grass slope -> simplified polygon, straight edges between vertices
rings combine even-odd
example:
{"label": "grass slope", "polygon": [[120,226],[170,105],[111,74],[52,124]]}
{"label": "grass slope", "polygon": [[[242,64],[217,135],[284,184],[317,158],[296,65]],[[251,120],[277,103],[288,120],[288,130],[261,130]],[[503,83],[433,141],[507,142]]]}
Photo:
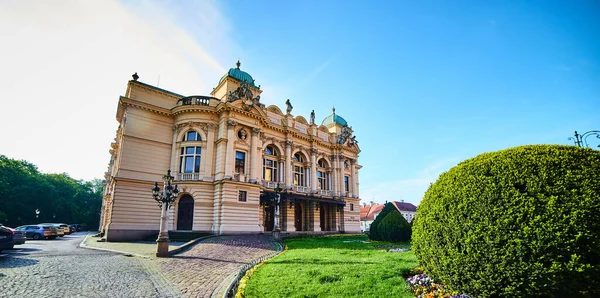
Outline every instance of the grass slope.
{"label": "grass slope", "polygon": [[[390,248],[407,247],[405,245],[382,242],[366,242],[368,238],[364,236],[328,236],[320,237],[289,239],[284,242],[289,249],[257,269],[248,281],[245,290],[245,297],[413,297],[412,291],[402,276],[410,269],[418,265],[417,260],[412,252],[392,253],[386,251]],[[385,245],[387,248],[377,248]]]}

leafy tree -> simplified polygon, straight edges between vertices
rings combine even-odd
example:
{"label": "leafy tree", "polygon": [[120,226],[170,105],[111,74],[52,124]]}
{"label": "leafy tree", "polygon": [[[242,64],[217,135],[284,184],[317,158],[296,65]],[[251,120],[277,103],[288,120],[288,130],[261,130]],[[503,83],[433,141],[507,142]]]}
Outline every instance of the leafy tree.
{"label": "leafy tree", "polygon": [[[0,218],[4,225],[15,227],[20,225],[46,222],[84,223],[92,228],[98,227],[102,197],[102,182],[98,179],[89,182],[79,181],[69,177],[67,173],[59,174],[43,174],[39,172],[36,166],[26,161],[10,159],[0,154],[0,210],[4,215],[4,219]],[[36,216],[36,210],[41,212]]]}

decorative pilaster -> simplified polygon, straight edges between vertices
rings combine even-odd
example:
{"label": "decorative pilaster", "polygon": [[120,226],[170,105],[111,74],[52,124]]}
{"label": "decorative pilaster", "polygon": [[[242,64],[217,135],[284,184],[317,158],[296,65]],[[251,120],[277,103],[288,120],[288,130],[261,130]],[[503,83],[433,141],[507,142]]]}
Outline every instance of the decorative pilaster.
{"label": "decorative pilaster", "polygon": [[250,165],[249,176],[250,174],[249,181],[251,183],[256,183],[257,179],[258,179],[257,168],[260,168],[260,163],[258,162],[258,158],[260,155],[258,151],[257,145],[259,140],[258,141],[258,136],[261,130],[260,128],[252,128],[251,137],[251,144],[249,152]]}
{"label": "decorative pilaster", "polygon": [[311,148],[310,153],[311,162],[311,166],[310,177],[311,177],[310,182],[311,193],[317,193],[317,175],[316,166],[317,164],[316,160],[316,156],[318,152],[315,148]]}
{"label": "decorative pilaster", "polygon": [[234,141],[235,135],[234,130],[237,124],[237,122],[233,120],[227,120],[227,140],[225,160],[225,168],[224,179],[229,179],[233,177],[233,164],[235,159],[234,148]]}
{"label": "decorative pilaster", "polygon": [[286,156],[285,165],[285,183],[286,189],[290,189],[291,187],[292,178],[291,157],[292,159],[291,154],[293,142],[290,140],[286,140],[285,143]]}

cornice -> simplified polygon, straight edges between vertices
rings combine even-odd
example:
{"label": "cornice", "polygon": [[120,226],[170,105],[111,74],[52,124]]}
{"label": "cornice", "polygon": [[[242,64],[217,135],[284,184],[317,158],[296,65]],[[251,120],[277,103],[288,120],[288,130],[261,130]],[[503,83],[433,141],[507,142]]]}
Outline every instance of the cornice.
{"label": "cornice", "polygon": [[157,114],[165,116],[172,116],[172,114],[170,110],[160,107],[146,103],[142,102],[136,100],[121,96],[119,100],[119,105],[121,105],[125,107],[131,107],[139,109],[144,110]]}
{"label": "cornice", "polygon": [[206,106],[198,105],[181,105],[183,106],[178,106],[171,109],[171,112],[173,116],[177,116],[177,115],[189,112],[203,112],[213,114],[217,114],[217,111],[215,107]]}

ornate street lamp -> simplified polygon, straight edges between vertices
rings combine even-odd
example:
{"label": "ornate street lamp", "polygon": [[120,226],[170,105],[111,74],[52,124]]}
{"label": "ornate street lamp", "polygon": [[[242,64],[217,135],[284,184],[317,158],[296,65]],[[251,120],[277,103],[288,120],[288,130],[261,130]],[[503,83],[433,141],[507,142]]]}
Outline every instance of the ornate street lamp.
{"label": "ornate street lamp", "polygon": [[[574,137],[569,137],[568,140],[573,140],[574,144],[582,148],[588,148],[589,146],[588,141],[587,143],[587,138],[591,136],[596,136],[596,138],[600,139],[600,131],[595,130],[597,131],[589,131],[584,133],[580,135],[575,131]],[[597,146],[600,148],[600,145]]]}
{"label": "ornate street lamp", "polygon": [[37,209],[35,210],[36,218],[37,219],[39,217],[40,211],[41,210]]}
{"label": "ornate street lamp", "polygon": [[280,205],[281,201],[280,194],[283,189],[280,187],[280,183],[279,182],[275,188],[274,187],[275,196],[274,200],[275,210],[274,222],[273,237],[276,241],[280,239]]}
{"label": "ornate street lamp", "polygon": [[177,197],[179,190],[176,184],[173,188],[172,183],[174,178],[171,174],[171,170],[169,168],[167,175],[163,176],[164,188],[162,194],[157,181],[152,189],[152,191],[154,200],[157,201],[161,209],[160,226],[160,231],[157,240],[157,250],[156,257],[168,257],[168,251],[169,239],[167,226],[168,218],[168,210]]}

